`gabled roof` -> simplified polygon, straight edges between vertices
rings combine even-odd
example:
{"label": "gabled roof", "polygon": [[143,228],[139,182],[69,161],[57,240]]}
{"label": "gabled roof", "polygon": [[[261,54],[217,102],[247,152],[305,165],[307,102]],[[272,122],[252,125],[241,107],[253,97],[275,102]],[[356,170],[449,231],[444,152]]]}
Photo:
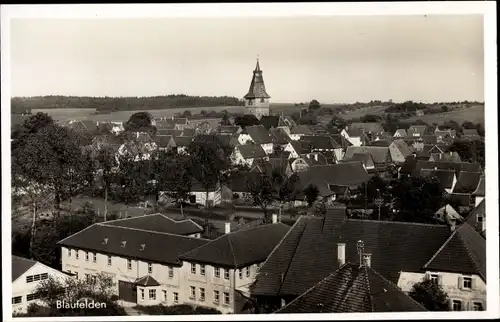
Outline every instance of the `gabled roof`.
{"label": "gabled roof", "polygon": [[103,223],[97,223],[89,227],[58,242],[58,245],[62,245],[71,248],[85,249],[102,253],[114,254],[125,257],[142,259],[148,261],[178,265],[178,256],[205,244],[209,241],[204,239],[139,229],[120,227]]}
{"label": "gabled roof", "polygon": [[297,140],[291,140],[289,143],[293,149],[294,149],[297,154],[303,154],[311,152],[311,146],[309,142]]}
{"label": "gabled roof", "polygon": [[375,312],[397,312],[420,311],[427,311],[423,306],[408,296],[398,287],[379,274],[370,267],[357,264],[347,263],[318,283],[306,292],[295,299],[284,307],[274,313],[332,313]]}
{"label": "gabled roof", "polygon": [[349,161],[358,161],[364,164],[366,167],[374,165],[373,160],[370,154],[366,153],[355,153],[351,158]]}
{"label": "gabled roof", "polygon": [[329,150],[341,148],[340,144],[334,140],[333,140],[331,136],[325,135],[305,135],[301,137],[299,141],[303,142],[307,142],[311,147],[314,150]]}
{"label": "gabled roof", "polygon": [[306,125],[296,125],[291,128],[290,131],[291,134],[299,134],[308,135],[312,135],[313,133],[310,128]]}
{"label": "gabled roof", "polygon": [[[393,146],[394,147],[397,148],[404,158],[408,157],[412,152],[410,148],[407,143],[403,140],[399,139],[395,139],[389,147],[391,151]],[[392,156],[392,151],[391,154]]]}
{"label": "gabled roof", "polygon": [[155,142],[158,146],[159,147],[163,148],[168,147],[169,143],[172,142],[173,144],[172,138],[174,138],[170,135],[157,135],[155,138]]}
{"label": "gabled roof", "polygon": [[26,272],[32,267],[38,263],[38,262],[33,260],[13,255],[12,256],[12,282],[13,282]]}
{"label": "gabled roof", "polygon": [[177,221],[159,213],[153,214],[129,218],[110,221],[105,222],[106,225],[129,228],[132,228],[156,232],[180,235],[189,235],[202,232],[203,228],[190,219],[188,219]]}
{"label": "gabled roof", "polygon": [[375,140],[377,141],[372,141],[367,145],[372,146],[385,147],[389,147],[392,142],[387,140]]}
{"label": "gabled roof", "polygon": [[439,210],[435,212],[435,217],[436,215],[437,219],[443,221],[441,222],[447,223],[448,221],[446,220],[458,220],[462,221],[463,219],[453,207],[448,204],[439,209]]}
{"label": "gabled roof", "polygon": [[180,136],[182,133],[182,131],[180,130],[170,129],[158,128],[157,131],[157,135],[170,135],[174,137]]}
{"label": "gabled roof", "polygon": [[243,158],[247,159],[258,158],[262,158],[266,156],[266,153],[261,146],[262,145],[256,144],[247,144],[243,145],[240,145],[236,147],[240,152],[243,157]]}
{"label": "gabled roof", "polygon": [[435,161],[454,162],[461,162],[461,160],[460,155],[456,152],[448,152],[444,153],[430,153],[430,156],[429,161]]}
{"label": "gabled roof", "polygon": [[287,133],[281,128],[272,128],[269,130],[272,140],[272,141],[274,144],[278,144],[282,145],[286,144],[291,141],[291,140]]}
{"label": "gabled roof", "polygon": [[419,175],[422,169],[427,169],[450,170],[454,170],[457,177],[461,171],[477,172],[481,172],[481,166],[477,163],[456,162],[426,161],[422,160],[418,160],[416,163],[414,168],[412,172],[415,175]]}
{"label": "gabled roof", "polygon": [[485,199],[483,199],[471,212],[466,218],[465,221],[470,225],[475,228],[478,232],[482,232],[483,231],[483,227],[477,220],[477,215],[485,215],[485,210],[486,212],[485,205]]}
{"label": "gabled roof", "polygon": [[272,141],[272,139],[270,135],[268,130],[262,125],[254,125],[256,126],[251,126],[245,127],[245,129],[243,132],[249,135],[255,143],[260,144],[264,144],[273,142]]}
{"label": "gabled roof", "polygon": [[251,288],[252,294],[256,296],[299,296],[338,268],[337,255],[337,242],[345,243],[346,262],[358,263],[357,242],[363,240],[365,253],[371,253],[371,267],[391,282],[397,283],[401,271],[410,272],[420,272],[423,266],[441,246],[451,234],[447,225],[434,225],[399,222],[373,221],[369,220],[346,219],[346,208],[329,208],[325,217],[300,217],[289,232],[283,239],[260,269],[255,282]]}
{"label": "gabled roof", "polygon": [[269,94],[267,94],[262,74],[262,72],[260,69],[259,62],[257,59],[257,64],[255,69],[253,73],[253,75],[249,89],[248,93],[244,96],[245,99],[266,98],[270,98]]}
{"label": "gabled roof", "polygon": [[466,136],[479,136],[479,134],[477,130],[478,129],[463,129],[463,135]]}
{"label": "gabled roof", "polygon": [[249,191],[249,187],[248,183],[251,182],[259,177],[260,173],[256,172],[246,171],[240,171],[230,176],[228,185],[232,192],[247,192]]}
{"label": "gabled roof", "polygon": [[405,137],[408,135],[405,129],[399,129],[395,132],[394,136]]}
{"label": "gabled roof", "polygon": [[221,133],[232,134],[236,134],[240,128],[239,126],[220,126],[218,130],[220,134]]}
{"label": "gabled roof", "polygon": [[291,227],[280,223],[263,225],[243,230],[240,230],[226,234],[192,251],[186,253],[178,257],[182,260],[211,264],[234,268],[239,268],[265,261],[270,253],[286,234]]}
{"label": "gabled roof", "polygon": [[456,184],[453,191],[455,193],[463,193],[472,194],[477,188],[479,184],[482,174],[479,172],[475,172],[461,171],[458,176]]}
{"label": "gabled roof", "polygon": [[175,125],[175,124],[174,120],[173,120],[169,118],[165,119],[155,120],[156,124],[156,127],[159,131],[161,129],[173,129]]}
{"label": "gabled roof", "polygon": [[150,275],[146,275],[144,276],[136,279],[134,283],[137,285],[148,287],[159,286],[161,285],[158,281],[151,276]]}
{"label": "gabled roof", "polygon": [[486,282],[486,241],[474,228],[467,223],[464,223],[457,228],[442,246],[424,266],[425,269],[446,272],[450,272],[470,274],[477,274]]}
{"label": "gabled roof", "polygon": [[427,126],[425,125],[411,125],[408,129],[407,133],[411,136],[417,133],[421,135],[423,135],[425,132],[426,134]]}
{"label": "gabled roof", "polygon": [[448,188],[448,189],[452,188],[454,179],[455,177],[455,172],[452,170],[439,170],[425,169],[421,169],[420,176],[423,177],[437,177],[439,180],[443,188]]}
{"label": "gabled roof", "polygon": [[481,176],[480,180],[476,189],[472,194],[474,196],[485,196],[485,177],[483,176]]}
{"label": "gabled roof", "polygon": [[365,153],[370,154],[372,158],[375,163],[386,163],[391,162],[391,158],[390,151],[388,147],[368,146],[351,146],[346,149],[344,159],[349,160],[354,154],[359,153]]}
{"label": "gabled roof", "polygon": [[286,126],[286,125],[283,121],[280,116],[274,115],[263,115],[259,121],[261,125],[262,125],[268,130],[272,128],[276,128],[279,126]]}

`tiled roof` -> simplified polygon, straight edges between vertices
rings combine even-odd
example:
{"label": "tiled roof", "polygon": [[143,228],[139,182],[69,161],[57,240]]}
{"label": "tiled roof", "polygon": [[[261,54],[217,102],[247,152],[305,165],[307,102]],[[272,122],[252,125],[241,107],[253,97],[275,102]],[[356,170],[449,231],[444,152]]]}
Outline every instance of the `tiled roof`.
{"label": "tiled roof", "polygon": [[320,165],[312,166],[298,173],[299,179],[298,183],[302,189],[306,188],[310,184],[317,186],[319,191],[322,196],[332,195],[334,193],[329,190],[329,185],[346,186],[350,187],[355,186],[356,187],[370,179],[368,174],[360,162],[346,162],[344,163],[325,165]]}
{"label": "tiled roof", "polygon": [[[408,157],[412,152],[410,148],[407,143],[403,140],[399,139],[397,139],[393,141],[391,146],[390,147],[390,152],[391,150],[392,151],[392,146],[398,149],[401,154],[402,154],[404,158]],[[391,153],[391,157],[392,156],[392,152]]]}
{"label": "tiled roof", "polygon": [[451,189],[452,188],[455,175],[455,172],[452,170],[439,170],[425,169],[421,169],[420,174],[421,177],[437,177],[439,180],[443,188]]}
{"label": "tiled roof", "polygon": [[475,129],[463,129],[463,135],[466,136],[479,136],[479,134],[477,130]]}
{"label": "tiled roof", "polygon": [[479,172],[475,172],[461,171],[458,176],[456,184],[453,191],[455,193],[465,193],[472,194],[477,188],[479,184],[482,174]]}
{"label": "tiled roof", "polygon": [[376,272],[371,267],[355,265],[347,263],[318,283],[312,288],[276,312],[274,313],[327,313],[380,312],[393,312],[426,311],[424,307],[412,299],[402,291],[395,285]]}
{"label": "tiled roof", "polygon": [[472,195],[477,196],[485,196],[485,177],[483,176],[481,176],[480,180],[476,189],[472,194]]}
{"label": "tiled roof", "polygon": [[155,232],[131,228],[127,228],[110,225],[103,223],[99,223],[91,226],[58,242],[57,244],[72,248],[85,249],[102,253],[114,254],[119,256],[142,259],[148,261],[171,264],[175,265],[179,263],[178,256],[205,244],[209,241],[204,239],[171,234]]}
{"label": "tiled roof", "polygon": [[232,192],[248,192],[249,188],[248,183],[251,182],[257,178],[260,174],[257,172],[244,171],[240,171],[235,174],[231,175],[228,185]]}
{"label": "tiled roof", "polygon": [[196,134],[196,130],[191,128],[184,128],[182,131],[182,135],[180,136],[187,137],[191,137],[195,135]]}
{"label": "tiled roof", "polygon": [[187,136],[177,136],[179,137],[174,137],[174,141],[176,146],[179,147],[185,147],[189,146],[192,141],[193,141],[193,137]]}
{"label": "tiled roof", "polygon": [[286,234],[291,227],[280,223],[274,223],[255,227],[226,234],[194,250],[181,255],[180,259],[194,262],[198,262],[234,268],[238,268],[265,261],[270,253]]}
{"label": "tiled roof", "polygon": [[171,141],[172,139],[172,136],[170,135],[157,135],[155,138],[155,142],[158,146],[158,147],[166,148]]}
{"label": "tiled roof", "polygon": [[121,219],[105,222],[106,225],[129,228],[132,228],[170,234],[183,235],[189,235],[202,232],[203,228],[190,219],[188,219],[177,221],[159,213],[155,214],[147,215],[130,218]]}
{"label": "tiled roof", "polygon": [[137,285],[148,287],[159,286],[161,285],[158,281],[151,276],[150,275],[146,275],[144,276],[136,279],[134,283]]}
{"label": "tiled roof", "polygon": [[291,128],[290,131],[291,134],[299,134],[308,135],[312,135],[313,133],[310,128],[306,125],[296,125]]}
{"label": "tiled roof", "polygon": [[258,61],[257,60],[257,65],[255,70],[254,71],[251,83],[249,89],[248,93],[244,96],[245,99],[266,98],[270,98],[266,91],[264,82],[262,74],[262,72],[260,69]]}
{"label": "tiled roof", "polygon": [[423,125],[411,125],[408,129],[407,133],[411,136],[415,133],[420,133],[418,134],[422,135],[426,132],[427,126]]}
{"label": "tiled roof", "polygon": [[218,131],[220,132],[218,133],[223,133],[236,134],[240,128],[241,127],[235,126],[220,126]]}
{"label": "tiled roof", "polygon": [[298,140],[292,140],[289,142],[291,146],[292,146],[296,153],[300,155],[303,154],[311,152],[311,147],[309,143],[309,142],[302,141]]}
{"label": "tiled roof", "polygon": [[272,128],[275,128],[279,126],[285,126],[280,116],[274,115],[263,115],[259,121],[261,125],[262,125],[268,130]]}
{"label": "tiled roof", "polygon": [[303,293],[330,274],[338,267],[337,258],[337,242],[346,243],[346,262],[359,263],[356,247],[357,241],[363,240],[365,252],[372,254],[371,267],[393,283],[397,283],[400,271],[419,272],[425,264],[446,240],[450,235],[449,228],[444,225],[433,225],[409,223],[345,219],[345,208],[329,209],[325,218],[315,217],[300,217],[292,228],[261,268],[252,289],[253,295],[282,296],[297,296]]}
{"label": "tiled roof", "polygon": [[405,129],[399,129],[395,132],[394,136],[399,135],[401,137],[406,137],[407,135],[407,133]]}
{"label": "tiled roof", "polygon": [[12,282],[13,282],[26,272],[38,262],[35,261],[30,259],[24,258],[18,256],[12,255]]}
{"label": "tiled roof", "polygon": [[171,119],[164,119],[162,120],[156,120],[156,127],[158,130],[163,129],[173,129],[175,125],[175,122]]}
{"label": "tiled roof", "polygon": [[386,163],[391,162],[391,158],[390,151],[388,147],[368,146],[351,146],[347,148],[343,159],[349,160],[355,153],[365,153],[370,154],[372,158],[375,163]]}
{"label": "tiled roof", "polygon": [[272,142],[275,144],[279,144],[283,145],[286,144],[291,141],[291,140],[287,133],[281,128],[272,128],[269,130],[272,140]]}
{"label": "tiled roof", "polygon": [[158,128],[156,134],[159,135],[169,135],[174,137],[179,136],[182,134],[182,131],[173,129],[168,129]]}
{"label": "tiled roof", "polygon": [[449,170],[454,170],[457,177],[461,171],[477,172],[481,172],[481,166],[477,163],[455,162],[428,161],[418,160],[415,165],[414,170],[411,172],[415,175],[419,175],[422,169],[428,169]]}
{"label": "tiled roof", "polygon": [[387,140],[378,140],[374,141],[372,141],[367,145],[371,146],[384,147],[389,147],[392,142]]}
{"label": "tiled roof", "polygon": [[483,199],[471,212],[466,218],[465,221],[470,225],[475,228],[478,232],[482,232],[483,228],[482,223],[477,222],[477,215],[485,215],[485,199]]}
{"label": "tiled roof", "polygon": [[349,129],[359,129],[365,132],[370,132],[374,134],[384,132],[384,130],[382,124],[377,122],[366,122],[368,123],[354,122],[356,123],[352,123],[349,125]]}
{"label": "tiled roof", "polygon": [[244,131],[251,137],[254,142],[260,144],[271,143],[272,139],[269,133],[269,132],[264,126],[260,125],[256,125],[254,126],[250,126],[246,127]]}
{"label": "tiled roof", "polygon": [[373,167],[373,161],[370,154],[366,153],[356,153],[351,157],[350,161],[357,161],[362,162],[365,166],[369,166],[372,165]]}
{"label": "tiled roof", "polygon": [[461,159],[458,153],[456,152],[447,152],[443,153],[430,153],[430,156],[429,161],[435,161],[454,162],[461,162]]}
{"label": "tiled roof", "polygon": [[315,135],[313,136],[305,135],[301,137],[299,141],[303,142],[307,142],[314,150],[329,150],[341,148],[340,144],[331,138],[331,136],[325,135]]}
{"label": "tiled roof", "polygon": [[236,147],[240,152],[243,157],[243,158],[247,159],[252,158],[262,158],[266,156],[266,154],[261,145],[257,144],[247,144],[245,145],[240,145]]}
{"label": "tiled roof", "polygon": [[425,265],[424,268],[431,270],[469,274],[477,274],[486,282],[486,241],[474,228],[467,223],[464,223],[457,228],[443,245]]}
{"label": "tiled roof", "polygon": [[442,221],[443,223],[447,223],[449,219],[450,220],[458,220],[462,221],[463,219],[453,207],[448,204],[439,209],[435,214],[438,220]]}

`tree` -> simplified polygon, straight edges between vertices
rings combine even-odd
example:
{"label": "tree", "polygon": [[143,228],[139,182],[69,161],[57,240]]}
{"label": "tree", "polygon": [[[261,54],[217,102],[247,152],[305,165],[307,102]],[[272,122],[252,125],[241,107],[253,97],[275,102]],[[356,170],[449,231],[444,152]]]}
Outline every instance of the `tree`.
{"label": "tree", "polygon": [[253,115],[249,114],[247,114],[240,116],[236,116],[235,119],[234,124],[243,128],[247,126],[260,125],[260,123],[258,119]]}
{"label": "tree", "polygon": [[448,106],[444,105],[442,106],[441,107],[441,112],[444,113],[448,112],[449,109]]}
{"label": "tree", "polygon": [[315,99],[313,100],[309,103],[309,110],[315,110],[321,108],[321,107],[320,103],[316,100]]}
{"label": "tree", "polygon": [[329,123],[327,124],[327,128],[329,132],[334,133],[334,134],[339,133],[347,126],[347,122],[341,117],[337,115],[334,115]]}
{"label": "tree", "polygon": [[448,295],[444,292],[442,288],[439,284],[434,281],[430,280],[424,280],[424,281],[414,284],[410,292],[409,291],[409,296],[424,306],[427,310],[432,311],[449,311],[449,302]]}
{"label": "tree", "polygon": [[282,212],[284,204],[288,202],[293,201],[297,193],[297,184],[299,179],[296,174],[292,174],[291,176],[287,176],[283,168],[279,167],[272,170],[271,177],[272,182],[276,192],[275,198],[277,199],[280,205],[279,208],[279,216],[281,217]]}
{"label": "tree", "polygon": [[185,110],[181,115],[182,117],[187,118],[192,116],[192,115],[191,111],[187,110]]}
{"label": "tree", "polygon": [[[130,153],[125,153],[118,156],[118,170],[115,176],[115,183],[117,184],[118,188],[116,192],[119,200],[128,205],[141,199],[147,191],[148,179],[150,173],[148,167],[150,162],[146,161],[136,161],[136,158]],[[139,155],[139,159],[141,159],[141,155]]]}
{"label": "tree", "polygon": [[227,111],[223,111],[223,112],[220,123],[223,126],[230,126],[231,124],[229,114]]}
{"label": "tree", "polygon": [[106,144],[107,145],[101,145],[98,149],[93,151],[94,166],[98,173],[101,180],[102,187],[104,191],[104,222],[107,218],[107,211],[108,195],[115,176],[115,171],[118,165],[117,160],[115,153],[115,149],[110,145]]}
{"label": "tree", "polygon": [[189,157],[189,167],[190,175],[204,187],[206,194],[206,200],[205,207],[208,208],[209,191],[216,188],[223,180],[227,171],[230,167],[230,156],[232,152],[232,148],[224,143],[215,135],[198,135],[189,145],[187,150]]}
{"label": "tree", "polygon": [[461,160],[464,162],[468,162],[479,163],[484,169],[485,163],[485,145],[484,141],[478,140],[473,141],[463,140],[455,140],[449,148],[449,151],[457,152],[460,156]]}
{"label": "tree", "polygon": [[253,205],[258,206],[262,210],[264,214],[264,218],[265,222],[270,222],[269,209],[270,205],[275,201],[276,191],[272,181],[271,177],[263,173],[257,175],[251,179],[247,181],[247,189],[249,193],[247,197],[252,203]]}
{"label": "tree", "polygon": [[312,184],[309,184],[304,190],[305,197],[309,207],[311,207],[318,197],[319,195],[319,190],[317,186]]}
{"label": "tree", "polygon": [[[127,315],[124,309],[114,301],[113,290],[114,284],[112,278],[101,273],[89,279],[77,279],[70,277],[64,279],[51,276],[47,279],[40,282],[34,292],[42,294],[41,301],[42,305],[38,305],[34,304],[30,306],[27,313],[17,316],[36,316],[40,317],[45,316],[108,316]],[[76,308],[66,307],[68,305],[84,302],[87,301],[87,307],[78,307]],[[99,307],[90,307],[91,303],[95,304],[99,303]]]}
{"label": "tree", "polygon": [[154,118],[150,113],[146,112],[138,112],[131,115],[128,121],[124,123],[124,127],[125,131],[130,132],[141,132],[156,133],[156,128],[153,124]]}
{"label": "tree", "polygon": [[52,118],[48,114],[39,112],[25,120],[23,126],[18,130],[14,131],[12,138],[16,143],[25,141],[26,136],[35,134],[47,126],[55,124]]}

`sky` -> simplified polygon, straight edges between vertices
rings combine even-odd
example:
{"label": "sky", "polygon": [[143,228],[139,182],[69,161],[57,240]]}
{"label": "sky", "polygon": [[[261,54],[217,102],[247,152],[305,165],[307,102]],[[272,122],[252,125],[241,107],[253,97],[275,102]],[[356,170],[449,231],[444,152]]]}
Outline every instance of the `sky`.
{"label": "sky", "polygon": [[109,19],[12,19],[10,27],[11,73],[11,96],[63,95],[88,96],[150,96],[176,94],[243,97],[247,93],[258,56],[264,80],[272,102],[306,102],[315,99],[323,103],[365,102],[370,100],[419,101],[427,102],[473,100],[484,101],[484,72],[483,21],[480,15],[416,16],[320,16],[286,17],[190,18]]}

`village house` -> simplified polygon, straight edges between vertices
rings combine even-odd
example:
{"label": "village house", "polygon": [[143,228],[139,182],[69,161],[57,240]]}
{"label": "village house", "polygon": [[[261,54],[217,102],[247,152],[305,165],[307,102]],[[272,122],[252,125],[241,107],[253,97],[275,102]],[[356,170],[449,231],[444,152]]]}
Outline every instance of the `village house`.
{"label": "village house", "polygon": [[438,169],[421,169],[420,173],[420,177],[426,177],[430,178],[437,177],[443,189],[448,193],[452,193],[453,190],[457,182],[457,178],[454,170]]}
{"label": "village house", "polygon": [[289,158],[298,158],[300,155],[309,153],[311,151],[309,142],[302,141],[296,140],[292,140],[285,146],[284,151],[285,151],[291,154],[289,154]]}
{"label": "village house", "polygon": [[193,141],[193,137],[191,136],[179,136],[177,137],[172,137],[172,140],[176,150],[178,154],[187,154],[187,150],[189,146]]}
{"label": "village house", "polygon": [[175,142],[172,136],[170,135],[157,135],[154,140],[157,146],[159,151],[169,151],[175,148],[176,147]]}
{"label": "village house", "polygon": [[300,140],[301,137],[305,135],[313,135],[313,133],[310,128],[306,125],[294,125],[290,130],[290,131],[289,135],[290,139],[295,141]]}
{"label": "village house", "polygon": [[50,277],[64,281],[72,276],[47,266],[39,262],[33,260],[12,255],[12,313],[26,313],[29,305],[33,303],[40,305],[42,304],[40,300],[42,294],[37,293],[37,289],[41,281],[47,280]]}
{"label": "village house", "polygon": [[294,158],[289,159],[292,172],[298,172],[303,171],[308,168],[312,166],[321,165],[327,165],[328,163],[326,157],[321,153],[316,152],[318,153],[311,153],[303,154],[298,157],[294,159]]}
{"label": "village house", "polygon": [[449,151],[451,152],[441,153],[436,152],[438,153],[431,152],[430,154],[429,161],[433,161],[456,162],[462,162],[460,156],[457,152],[455,152]]}
{"label": "village house", "polygon": [[245,145],[253,142],[255,144],[260,145],[267,155],[272,154],[273,152],[273,145],[272,138],[269,133],[264,126],[260,125],[255,126],[249,126],[244,129],[239,135],[238,140],[241,145]]}
{"label": "village house", "polygon": [[242,129],[238,126],[221,126],[217,129],[217,133],[220,135],[227,135],[232,136],[240,133]]}
{"label": "village house", "polygon": [[475,129],[463,129],[463,133],[461,137],[463,139],[470,140],[468,141],[480,140],[482,139],[477,130]]}
{"label": "village house", "polygon": [[274,150],[278,150],[279,149],[284,150],[288,144],[291,140],[286,131],[282,128],[271,128],[269,131],[270,133],[274,149]]}
{"label": "village house", "polygon": [[337,142],[330,136],[326,135],[322,135],[308,136],[305,135],[300,138],[299,142],[304,142],[304,146],[309,145],[310,152],[319,152],[323,153],[327,152],[331,152],[332,156],[332,163],[343,159],[343,150],[341,145]]}
{"label": "village house", "polygon": [[210,207],[216,206],[222,202],[222,187],[220,183],[214,184],[209,186],[208,189],[203,184],[196,180],[192,180],[190,192],[188,197],[188,201],[192,204],[197,204]]}
{"label": "village house", "polygon": [[465,221],[484,237],[485,237],[486,226],[485,209],[485,200],[483,199],[470,213],[465,219]]}
{"label": "village house", "polygon": [[129,155],[133,156],[135,161],[148,160],[150,159],[153,152],[157,149],[157,145],[152,139],[149,134],[141,132],[136,132],[131,135],[135,135],[135,137],[129,140],[128,140],[119,147],[117,152],[119,156]]}
{"label": "village house", "polygon": [[261,145],[255,144],[247,144],[245,145],[239,145],[235,147],[231,156],[231,160],[233,164],[237,165],[238,164],[250,166],[257,160],[263,159],[267,159],[268,157]]}
{"label": "village house", "polygon": [[405,129],[397,129],[396,132],[395,132],[393,137],[398,138],[405,138],[407,137],[407,133]]}
{"label": "village house", "polygon": [[[371,269],[406,293],[410,291],[414,284],[427,279],[440,283],[450,296],[450,310],[486,310],[486,290],[485,267],[486,248],[485,240],[467,222],[458,227],[400,222],[348,219],[345,207],[328,206],[326,217],[300,217],[259,270],[255,282],[251,287],[251,294],[263,312],[274,312],[292,302],[343,266],[342,262],[360,265],[360,258],[367,261]],[[337,299],[326,293],[319,303],[335,303],[339,306],[346,298]],[[341,286],[350,287],[346,279]],[[405,236],[405,242],[401,243],[401,236]]]}
{"label": "village house", "polygon": [[288,125],[282,120],[281,116],[275,115],[264,115],[259,119],[260,124],[264,126],[268,131],[272,128],[281,128],[288,127]]}
{"label": "village house", "polygon": [[365,154],[369,154],[373,161],[376,168],[381,168],[386,166],[392,162],[391,155],[389,147],[369,146],[351,146],[347,148],[344,157],[344,161],[350,161],[354,154],[358,154],[360,153]]}
{"label": "village house", "polygon": [[423,136],[426,132],[427,130],[427,126],[425,125],[412,125],[408,128],[407,133],[409,137],[419,137]]}
{"label": "village house", "polygon": [[288,159],[282,158],[270,158],[267,160],[259,159],[261,160],[255,160],[250,171],[252,171],[266,174],[270,177],[272,177],[273,173],[279,173],[287,177],[293,174],[291,165]]}

